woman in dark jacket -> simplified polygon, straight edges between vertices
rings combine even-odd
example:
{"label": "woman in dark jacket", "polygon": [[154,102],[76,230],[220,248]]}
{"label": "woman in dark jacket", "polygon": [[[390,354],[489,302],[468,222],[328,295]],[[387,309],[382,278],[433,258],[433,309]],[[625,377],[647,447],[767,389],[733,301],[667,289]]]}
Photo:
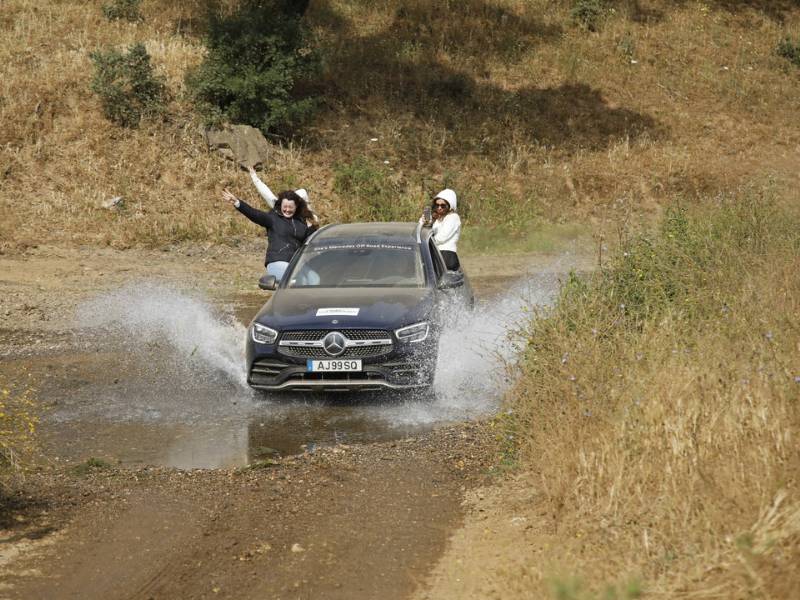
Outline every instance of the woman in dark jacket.
{"label": "woman in dark jacket", "polygon": [[292,257],[308,236],[316,230],[311,212],[302,198],[293,191],[283,191],[278,196],[275,208],[267,212],[256,209],[235,197],[226,187],[222,192],[222,199],[231,203],[241,213],[253,222],[264,227],[267,231],[268,243],[265,264],[269,275],[273,275],[280,281]]}

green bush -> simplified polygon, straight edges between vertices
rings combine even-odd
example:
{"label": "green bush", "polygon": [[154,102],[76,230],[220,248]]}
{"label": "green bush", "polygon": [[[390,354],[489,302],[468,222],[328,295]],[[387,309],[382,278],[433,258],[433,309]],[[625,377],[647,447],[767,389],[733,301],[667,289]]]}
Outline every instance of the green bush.
{"label": "green bush", "polygon": [[791,37],[787,36],[780,40],[774,52],[779,56],[786,59],[795,66],[800,67],[800,38],[796,44],[792,41]]}
{"label": "green bush", "polygon": [[573,21],[585,27],[591,31],[596,31],[597,21],[603,11],[603,0],[575,0],[575,6],[570,13]]}
{"label": "green bush", "polygon": [[121,20],[125,20],[131,22],[136,22],[142,19],[139,10],[143,0],[113,0],[109,3],[102,3],[101,10],[105,18],[110,21]]}
{"label": "green bush", "polygon": [[150,59],[143,42],[137,42],[126,54],[116,50],[101,51],[96,49],[89,55],[96,68],[89,89],[99,97],[105,116],[114,123],[127,127],[137,126],[143,118],[163,114],[166,97],[165,77],[155,76]]}
{"label": "green bush", "polygon": [[293,92],[296,80],[317,73],[320,63],[310,44],[310,36],[305,29],[297,12],[258,0],[244,0],[234,12],[226,15],[213,11],[209,14],[204,43],[208,53],[203,62],[187,74],[186,81],[189,92],[198,110],[211,125],[218,125],[224,121],[247,124],[258,127],[265,131],[277,131],[300,123],[314,115],[316,107],[316,99],[296,97]]}

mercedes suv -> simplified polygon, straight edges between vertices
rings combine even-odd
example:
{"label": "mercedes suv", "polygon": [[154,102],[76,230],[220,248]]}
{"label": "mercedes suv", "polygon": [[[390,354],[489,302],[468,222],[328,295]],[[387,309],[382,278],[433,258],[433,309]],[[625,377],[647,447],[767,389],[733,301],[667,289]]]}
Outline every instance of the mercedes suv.
{"label": "mercedes suv", "polygon": [[273,295],[249,324],[246,347],[247,375],[249,385],[256,389],[320,391],[424,388],[432,384],[436,365],[438,340],[444,316],[449,312],[472,308],[473,292],[463,268],[458,271],[447,271],[442,258],[432,239],[430,230],[415,223],[356,223],[329,225],[314,233],[294,256],[280,283],[272,277],[261,278],[260,287],[274,290]]}

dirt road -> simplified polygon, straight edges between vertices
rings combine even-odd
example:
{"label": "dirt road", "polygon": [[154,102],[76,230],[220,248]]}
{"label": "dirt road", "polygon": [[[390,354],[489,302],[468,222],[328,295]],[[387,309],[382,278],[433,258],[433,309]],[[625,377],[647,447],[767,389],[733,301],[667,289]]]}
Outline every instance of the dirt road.
{"label": "dirt road", "polygon": [[[483,423],[470,422],[391,442],[322,448],[301,455],[262,461],[246,468],[186,470],[153,466],[134,469],[83,466],[83,473],[48,460],[55,450],[44,443],[39,469],[9,482],[15,494],[5,501],[0,534],[0,598],[348,598],[407,598],[427,585],[426,579],[465,515],[464,494],[491,482],[488,476],[495,460]],[[0,259],[0,373],[12,378],[19,366],[43,356],[57,356],[73,334],[69,317],[76,305],[99,293],[140,281],[176,281],[229,305],[245,321],[254,301],[262,298],[252,283],[262,274],[257,261],[242,259],[260,255],[260,244],[244,242],[235,247],[187,246],[159,251],[104,251],[76,248],[30,248],[25,256]],[[528,271],[563,273],[563,260],[550,257],[465,257],[465,261],[480,300],[491,298]],[[44,437],[59,424],[45,421],[40,429]]]}

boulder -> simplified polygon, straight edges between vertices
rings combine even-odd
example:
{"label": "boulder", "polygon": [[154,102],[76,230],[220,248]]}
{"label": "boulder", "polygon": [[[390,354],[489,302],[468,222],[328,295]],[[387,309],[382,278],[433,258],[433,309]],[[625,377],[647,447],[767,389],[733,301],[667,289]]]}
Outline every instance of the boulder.
{"label": "boulder", "polygon": [[270,145],[259,129],[246,125],[231,125],[219,130],[204,129],[203,133],[206,143],[230,160],[235,161],[243,168],[254,167],[267,161],[270,149]]}

